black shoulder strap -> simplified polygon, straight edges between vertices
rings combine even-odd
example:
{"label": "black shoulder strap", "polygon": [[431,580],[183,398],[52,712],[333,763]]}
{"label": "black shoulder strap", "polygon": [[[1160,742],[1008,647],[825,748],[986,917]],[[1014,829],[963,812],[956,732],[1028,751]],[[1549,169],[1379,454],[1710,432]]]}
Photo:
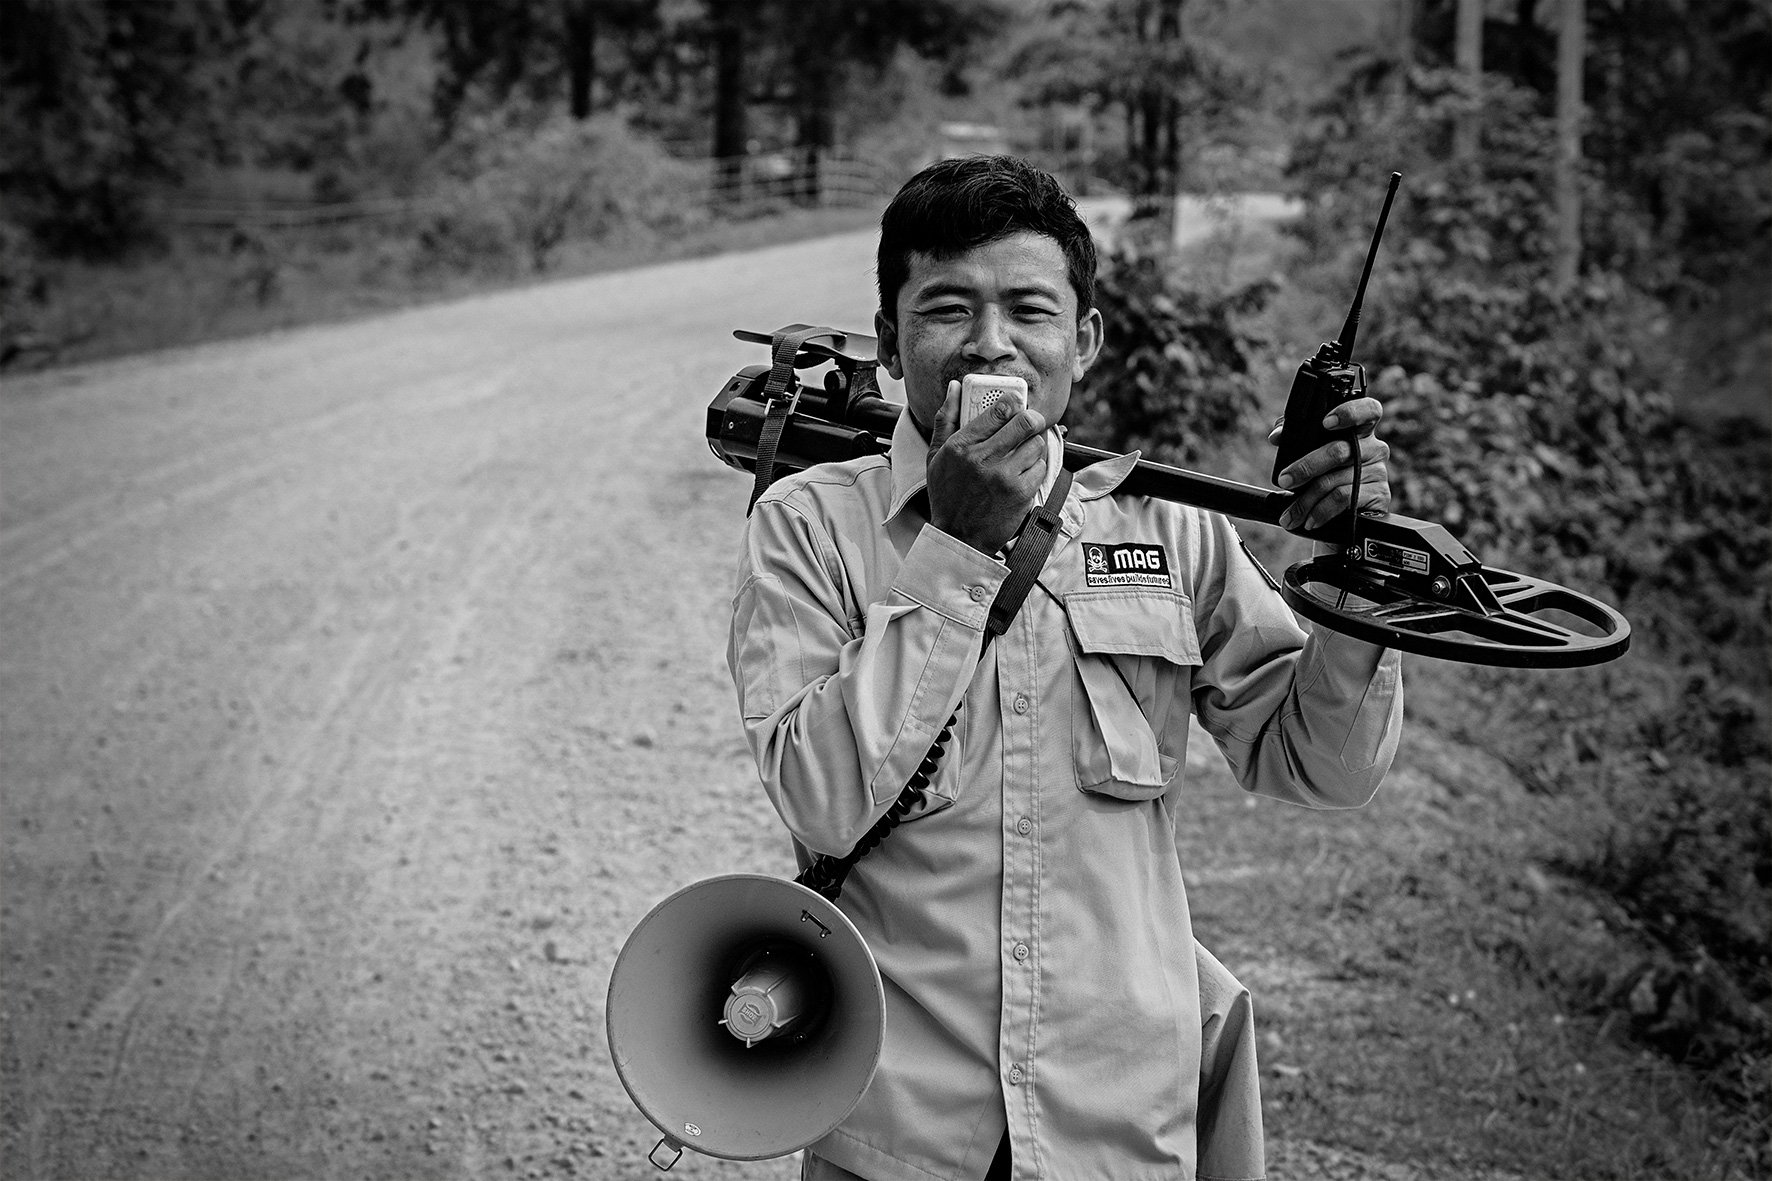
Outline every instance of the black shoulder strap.
{"label": "black shoulder strap", "polygon": [[992,606],[987,623],[987,635],[1000,635],[1004,633],[1036,581],[1053,546],[1060,524],[1063,505],[1074,476],[1069,470],[1061,468],[1052,490],[1045,502],[1033,512],[1023,526],[1008,559],[1010,573],[1001,586]]}

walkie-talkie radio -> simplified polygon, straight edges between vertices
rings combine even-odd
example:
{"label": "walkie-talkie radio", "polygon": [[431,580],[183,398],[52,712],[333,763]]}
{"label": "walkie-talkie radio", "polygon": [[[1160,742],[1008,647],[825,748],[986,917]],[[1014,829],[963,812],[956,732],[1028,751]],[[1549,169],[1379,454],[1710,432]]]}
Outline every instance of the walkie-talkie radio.
{"label": "walkie-talkie radio", "polygon": [[[1271,478],[1277,483],[1281,472],[1295,462],[1338,436],[1323,427],[1324,418],[1339,404],[1363,396],[1366,387],[1363,367],[1353,362],[1352,353],[1365,293],[1384,228],[1401,179],[1401,173],[1392,173],[1355,295],[1338,340],[1322,343],[1315,355],[1300,365],[1290,391]],[[1358,441],[1349,431],[1348,438],[1357,451]]]}

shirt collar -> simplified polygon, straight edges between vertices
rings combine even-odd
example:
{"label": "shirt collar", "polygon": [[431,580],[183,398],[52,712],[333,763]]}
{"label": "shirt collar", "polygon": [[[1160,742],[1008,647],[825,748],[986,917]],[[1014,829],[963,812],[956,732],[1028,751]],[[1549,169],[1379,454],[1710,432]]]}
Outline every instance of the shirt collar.
{"label": "shirt collar", "polygon": [[929,445],[907,407],[899,414],[888,451],[892,478],[892,495],[883,525],[896,517],[915,496],[926,488],[926,473]]}
{"label": "shirt collar", "polygon": [[[892,495],[882,525],[894,519],[926,488],[929,444],[907,408],[899,415],[888,452],[892,479]],[[1140,459],[1140,452],[1133,451],[1089,465],[1074,475],[1073,494],[1080,500],[1093,500],[1109,494],[1125,480]],[[1063,428],[1055,427],[1047,433],[1049,463],[1043,494],[1049,491],[1062,458]]]}

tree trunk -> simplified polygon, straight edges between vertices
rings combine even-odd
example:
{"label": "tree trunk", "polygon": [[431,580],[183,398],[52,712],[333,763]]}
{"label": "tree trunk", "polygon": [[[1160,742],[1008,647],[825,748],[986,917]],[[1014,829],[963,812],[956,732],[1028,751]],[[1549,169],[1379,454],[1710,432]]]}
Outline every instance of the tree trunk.
{"label": "tree trunk", "polygon": [[1143,191],[1142,177],[1138,170],[1139,155],[1138,106],[1129,96],[1125,101],[1126,157],[1131,167],[1134,190],[1134,207]]}
{"label": "tree trunk", "polygon": [[1146,88],[1141,96],[1140,107],[1141,138],[1140,143],[1140,195],[1153,199],[1160,198],[1163,193],[1160,162],[1160,146],[1163,121],[1163,97],[1154,85]]}
{"label": "tree trunk", "polygon": [[[1160,190],[1171,208],[1169,221],[1173,224],[1173,204],[1180,187],[1181,98],[1177,90],[1183,71],[1178,70],[1164,91],[1161,105],[1163,141],[1158,164]],[[1181,23],[1181,10],[1185,0],[1163,0],[1158,27],[1159,44],[1173,47],[1179,63],[1184,52]]]}
{"label": "tree trunk", "polygon": [[1390,32],[1392,70],[1387,86],[1387,94],[1396,111],[1407,111],[1410,103],[1410,78],[1416,59],[1416,0],[1393,0],[1394,5]]}
{"label": "tree trunk", "polygon": [[563,13],[564,48],[569,82],[569,106],[572,117],[581,120],[587,118],[592,110],[594,73],[595,17],[591,0],[564,0]]}
{"label": "tree trunk", "polygon": [[748,147],[745,65],[744,14],[736,0],[716,0],[710,5],[714,23],[715,99],[712,153],[715,158],[715,204],[735,204],[743,199],[743,166]]}
{"label": "tree trunk", "polygon": [[[1455,64],[1474,102],[1479,98],[1482,78],[1482,41],[1484,6],[1483,0],[1458,0],[1455,51]],[[1479,152],[1480,130],[1480,112],[1475,107],[1457,118],[1454,130],[1454,159],[1466,162],[1476,162]]]}
{"label": "tree trunk", "polygon": [[[1134,216],[1145,221],[1154,240],[1165,245],[1172,239],[1180,147],[1180,86],[1181,10],[1185,0],[1154,0],[1154,4],[1139,4],[1134,14],[1135,34],[1145,51],[1144,73],[1134,102],[1128,104],[1129,140],[1133,146]],[[1178,61],[1174,69],[1165,68],[1171,50]]]}
{"label": "tree trunk", "polygon": [[834,82],[830,63],[821,57],[816,57],[805,64],[802,73],[801,103],[798,124],[798,145],[801,150],[802,175],[800,189],[800,199],[804,204],[816,206],[821,199],[820,168],[821,153],[835,142],[832,109]]}
{"label": "tree trunk", "polygon": [[1558,78],[1556,112],[1557,146],[1554,183],[1555,189],[1556,234],[1553,279],[1560,291],[1573,287],[1579,273],[1581,249],[1580,167],[1582,158],[1581,137],[1585,43],[1585,21],[1584,0],[1560,0],[1557,68]]}

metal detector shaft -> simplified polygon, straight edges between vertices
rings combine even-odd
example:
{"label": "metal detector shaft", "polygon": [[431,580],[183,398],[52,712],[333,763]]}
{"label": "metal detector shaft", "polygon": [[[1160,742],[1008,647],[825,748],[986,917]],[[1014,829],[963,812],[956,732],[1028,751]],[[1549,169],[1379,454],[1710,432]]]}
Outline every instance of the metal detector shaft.
{"label": "metal detector shaft", "polygon": [[[903,407],[873,395],[846,401],[814,386],[801,392],[799,406],[802,411],[788,420],[778,446],[777,459],[783,470],[798,470],[813,464],[885,453]],[[1275,524],[1295,496],[1291,492],[1259,487],[1141,459],[1122,485],[1126,491],[1218,512],[1239,519]],[[753,469],[765,414],[764,403],[745,394],[761,376],[762,369],[752,366],[733,379],[708,409],[707,436],[716,453],[726,464],[748,471]],[[1113,452],[1069,442],[1065,443],[1064,466],[1072,472],[1117,456]]]}
{"label": "metal detector shaft", "polygon": [[[1294,498],[1294,493],[1260,487],[1142,459],[1134,467],[1120,487],[1124,492],[1197,507],[1238,519],[1277,525],[1281,516]],[[1064,451],[1064,467],[1075,471],[1116,456],[1113,452],[1067,442]]]}

